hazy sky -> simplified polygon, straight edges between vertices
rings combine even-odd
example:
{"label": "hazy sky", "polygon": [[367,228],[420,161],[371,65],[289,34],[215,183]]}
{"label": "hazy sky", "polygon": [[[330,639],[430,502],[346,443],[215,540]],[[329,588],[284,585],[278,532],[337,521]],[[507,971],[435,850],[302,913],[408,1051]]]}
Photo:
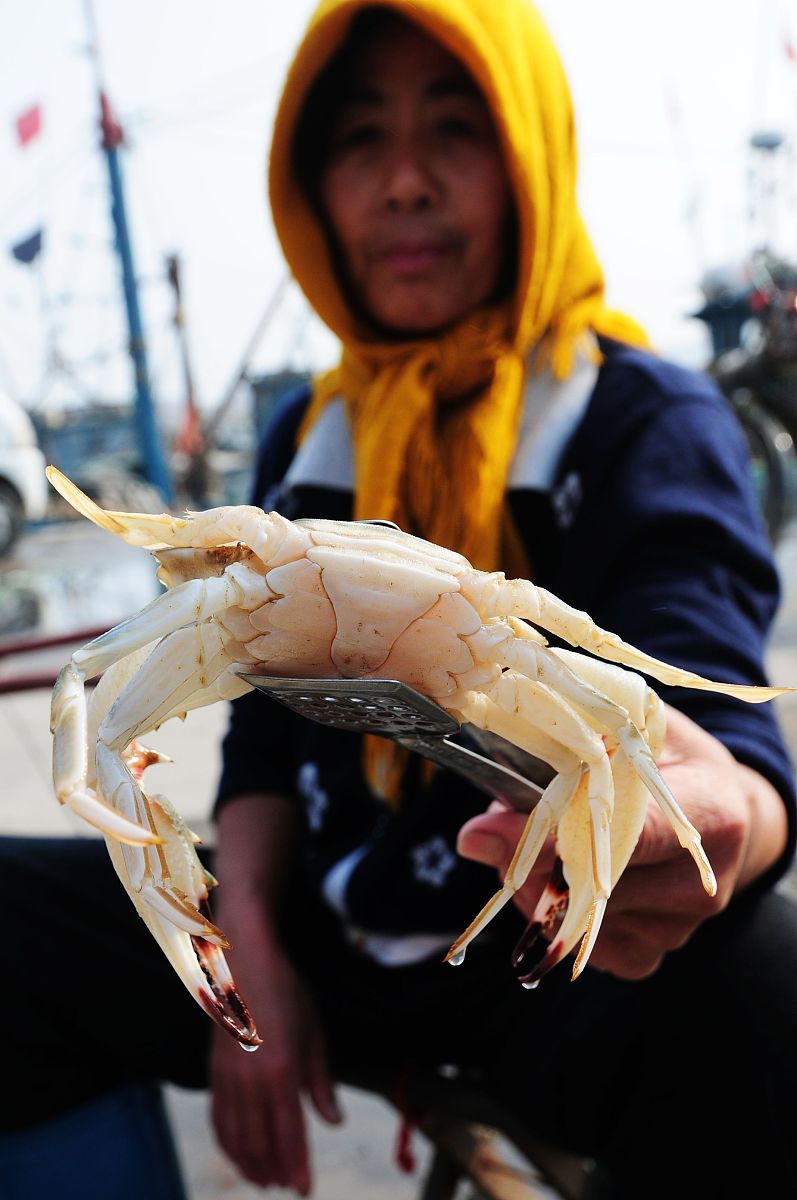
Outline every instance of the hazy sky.
{"label": "hazy sky", "polygon": [[[579,129],[582,210],[607,273],[609,300],[643,320],[661,349],[685,361],[701,361],[706,347],[699,323],[685,317],[699,302],[698,284],[704,269],[741,260],[762,234],[750,220],[751,133],[773,129],[787,137],[786,147],[770,163],[782,177],[769,233],[780,252],[797,255],[797,64],[786,47],[797,47],[796,0],[540,0],[570,75]],[[182,394],[181,376],[163,264],[169,252],[181,257],[189,338],[200,403],[212,409],[224,392],[284,271],[265,205],[265,157],[270,125],[284,70],[314,4],[307,0],[95,0],[94,8],[106,87],[128,137],[123,165],[155,395],[165,403]],[[95,80],[86,48],[89,25],[84,0],[28,0],[0,5],[0,384],[32,406],[72,395],[127,399],[130,383],[116,261],[112,253],[105,164],[97,148]],[[334,341],[307,314],[300,296],[290,288],[256,351],[253,368],[325,365],[335,353]],[[37,270],[14,262],[8,248],[41,225],[45,228],[45,249]],[[23,149],[16,144],[14,117],[38,100],[43,106],[43,133]]]}

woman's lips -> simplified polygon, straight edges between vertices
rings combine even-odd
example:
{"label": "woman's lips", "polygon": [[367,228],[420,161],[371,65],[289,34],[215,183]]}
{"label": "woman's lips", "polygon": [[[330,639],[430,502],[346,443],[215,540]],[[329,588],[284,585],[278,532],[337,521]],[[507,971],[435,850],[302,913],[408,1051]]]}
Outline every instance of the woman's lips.
{"label": "woman's lips", "polygon": [[408,276],[422,274],[436,267],[447,253],[446,246],[442,243],[397,243],[381,250],[377,255],[378,259],[395,274]]}

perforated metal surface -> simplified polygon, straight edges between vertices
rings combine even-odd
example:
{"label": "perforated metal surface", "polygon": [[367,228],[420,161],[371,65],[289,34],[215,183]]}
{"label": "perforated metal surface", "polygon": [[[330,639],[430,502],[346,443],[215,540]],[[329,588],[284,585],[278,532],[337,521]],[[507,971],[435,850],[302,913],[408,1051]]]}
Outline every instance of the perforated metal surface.
{"label": "perforated metal surface", "polygon": [[420,734],[442,735],[454,733],[460,728],[454,718],[418,692],[395,680],[353,680],[341,679],[307,680],[242,673],[241,677],[260,690],[272,696],[301,715],[328,725],[356,732],[371,732],[390,737],[411,737]]}
{"label": "perforated metal surface", "polygon": [[461,728],[454,718],[425,696],[397,680],[355,680],[333,679],[311,680],[269,676],[241,671],[241,678],[302,716],[339,729],[384,736],[460,774],[492,796],[523,811],[531,810],[544,789],[520,773],[450,739]]}

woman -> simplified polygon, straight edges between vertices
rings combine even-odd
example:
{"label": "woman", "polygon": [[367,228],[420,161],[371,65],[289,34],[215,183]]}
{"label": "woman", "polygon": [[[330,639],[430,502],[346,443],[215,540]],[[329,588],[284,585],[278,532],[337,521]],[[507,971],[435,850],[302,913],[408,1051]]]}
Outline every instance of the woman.
{"label": "woman", "polygon": [[[342,0],[321,4],[291,67],[276,122],[270,169],[271,208],[286,257],[312,305],[344,344],[340,366],[282,405],[264,442],[254,500],[289,517],[380,518],[465,553],[476,566],[533,578],[644,649],[712,677],[763,682],[762,653],[777,599],[777,581],[748,481],[745,451],[732,419],[710,382],[651,355],[639,327],[604,306],[602,274],[577,210],[572,111],[559,60],[538,15],[525,1],[429,0],[380,7]],[[460,972],[443,971],[442,954],[496,885],[484,862],[505,869],[520,830],[517,817],[484,811],[484,797],[441,772],[431,778],[385,743],[330,732],[249,696],[235,704],[218,803],[219,921],[241,950],[234,960],[238,982],[267,1038],[255,1057],[216,1037],[212,1060],[215,1120],[222,1144],[250,1179],[309,1189],[310,1177],[300,1095],[306,1089],[322,1117],[337,1119],[331,1077],[354,1077],[376,1059],[396,1076],[411,1062],[459,1064],[511,1100],[537,1132],[599,1161],[614,1195],[671,1195],[739,1195],[766,1176],[781,1191],[796,1170],[783,1122],[786,1075],[772,1048],[749,1036],[752,995],[739,981],[749,971],[774,1006],[789,970],[769,952],[774,929],[794,931],[794,911],[770,889],[791,859],[795,811],[790,767],[771,711],[686,692],[672,697],[662,769],[700,831],[719,878],[718,897],[709,901],[660,814],[651,806],[636,852],[613,896],[586,975],[573,985],[560,967],[530,997],[512,981],[509,958],[523,921],[508,911],[473,945]],[[675,1107],[704,1148],[686,1180],[669,1132]],[[554,860],[550,846],[518,900],[530,914]],[[676,1053],[685,1019],[690,1030],[687,1062]]]}
{"label": "woman", "polygon": [[[572,985],[566,965],[551,971],[534,992],[518,987],[510,955],[555,860],[549,845],[523,891],[476,941],[456,972],[443,965],[443,953],[492,891],[518,833],[512,815],[485,811],[484,795],[377,742],[311,725],[251,694],[234,705],[217,805],[217,920],[233,942],[232,967],[264,1040],[257,1054],[244,1054],[191,1003],[124,897],[96,842],[3,845],[7,958],[32,995],[46,995],[52,977],[82,979],[81,992],[62,990],[53,1019],[37,1019],[35,1039],[8,1038],[3,1064],[17,1129],[56,1117],[61,1132],[72,1108],[142,1076],[210,1088],[220,1143],[249,1180],[308,1193],[312,1184],[302,1094],[327,1121],[340,1120],[332,1081],[378,1073],[383,1083],[419,1065],[454,1064],[500,1094],[538,1134],[597,1161],[611,1197],[792,1195],[797,1178],[789,1118],[795,1069],[795,908],[773,890],[792,857],[796,811],[791,768],[771,709],[685,691],[672,695],[661,771],[700,832],[719,881],[712,901],[654,805],[609,907],[587,971]],[[394,0],[384,9],[356,0],[324,0],[291,67],[276,122],[270,168],[271,206],[287,260],[314,307],[343,342],[341,364],[281,406],[263,447],[254,499],[288,517],[383,518],[465,553],[477,567],[530,577],[649,652],[712,677],[758,683],[779,588],[736,426],[711,382],[656,358],[633,321],[605,309],[602,273],[577,210],[573,122],[566,80],[546,30],[528,0]],[[19,1017],[15,988],[5,1026]],[[30,962],[32,922],[41,952]],[[687,1136],[691,1165],[679,1160]]]}

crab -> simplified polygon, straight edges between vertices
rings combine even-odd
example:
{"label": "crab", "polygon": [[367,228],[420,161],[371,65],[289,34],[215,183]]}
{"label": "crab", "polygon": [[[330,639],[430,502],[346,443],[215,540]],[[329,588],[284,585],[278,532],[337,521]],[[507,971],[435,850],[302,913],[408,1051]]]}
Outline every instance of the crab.
{"label": "crab", "polygon": [[[103,833],[117,874],[148,928],[197,1002],[247,1048],[260,1041],[222,953],[229,943],[210,918],[208,891],[216,882],[202,866],[191,831],[165,797],[143,791],[144,768],[161,758],[138,740],[174,716],[251,691],[241,672],[310,678],[396,679],[425,694],[460,721],[495,733],[549,764],[555,773],[530,815],[502,886],[448,951],[448,962],[461,963],[467,946],[523,885],[547,837],[555,833],[559,866],[539,901],[530,926],[545,949],[523,981],[528,987],[577,947],[572,977],[581,973],[595,944],[607,902],[635,847],[651,794],[665,812],[682,847],[692,856],[707,894],[716,893],[715,878],[697,830],[683,812],[656,765],[665,734],[665,706],[641,673],[666,684],[725,693],[758,704],[793,689],[715,682],[655,659],[595,624],[589,616],[526,580],[476,570],[461,554],[378,523],[287,519],[251,506],[229,506],[178,516],[104,511],[53,466],[46,468],[49,481],[78,512],[131,545],[149,549],[160,564],[156,574],[166,590],[138,613],[76,651],[58,676],[52,697],[53,773],[57,799]],[[546,633],[578,650],[552,648]],[[101,676],[87,703],[84,684]]]}

